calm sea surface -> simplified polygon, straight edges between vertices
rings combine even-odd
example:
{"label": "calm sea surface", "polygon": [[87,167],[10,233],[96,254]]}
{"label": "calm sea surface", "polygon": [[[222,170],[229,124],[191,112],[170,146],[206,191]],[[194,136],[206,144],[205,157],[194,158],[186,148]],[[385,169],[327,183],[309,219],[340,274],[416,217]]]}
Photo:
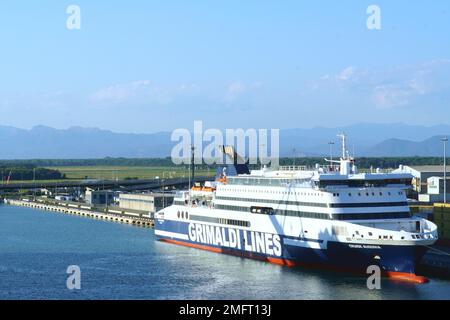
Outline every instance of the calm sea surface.
{"label": "calm sea surface", "polygon": [[[1,205],[0,210],[0,299],[450,299],[450,281],[435,279],[424,285],[416,285],[383,281],[381,290],[367,290],[365,278],[294,268],[288,268],[257,261],[202,251],[155,241],[153,230],[26,208]],[[66,288],[67,268],[71,265],[78,265],[81,270],[81,290],[70,290]]]}

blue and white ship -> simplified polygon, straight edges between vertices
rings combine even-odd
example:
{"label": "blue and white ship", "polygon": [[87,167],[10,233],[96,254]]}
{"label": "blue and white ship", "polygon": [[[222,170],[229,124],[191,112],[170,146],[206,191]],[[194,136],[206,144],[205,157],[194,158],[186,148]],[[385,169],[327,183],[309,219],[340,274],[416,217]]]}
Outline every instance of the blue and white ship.
{"label": "blue and white ship", "polygon": [[327,160],[327,166],[316,165],[313,169],[300,166],[280,167],[276,169],[264,168],[250,172],[245,164],[230,166],[217,179],[202,186],[196,185],[188,191],[178,192],[173,204],[155,214],[155,233],[159,240],[206,250],[262,260],[288,266],[303,266],[361,273],[366,273],[368,266],[378,265],[385,276],[417,282],[426,282],[426,278],[416,275],[416,267],[430,245],[434,244],[438,238],[436,225],[428,220],[411,215],[406,194],[411,185],[412,176],[408,173],[384,173],[379,170],[369,173],[358,173],[354,158],[350,157],[346,148],[346,136],[342,135],[342,156],[338,161]]}

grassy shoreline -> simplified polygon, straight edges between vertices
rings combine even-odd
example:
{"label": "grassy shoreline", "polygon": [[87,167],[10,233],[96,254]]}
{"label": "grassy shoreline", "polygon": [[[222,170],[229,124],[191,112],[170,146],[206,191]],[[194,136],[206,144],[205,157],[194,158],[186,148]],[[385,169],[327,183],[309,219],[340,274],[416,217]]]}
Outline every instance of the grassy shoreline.
{"label": "grassy shoreline", "polygon": [[[51,167],[45,167],[51,169],[57,170],[66,175],[67,180],[79,180],[90,179],[111,180],[132,178],[145,179],[153,179],[157,177],[161,179],[166,178],[171,178],[188,177],[189,171],[183,167],[159,167],[137,166],[53,166]],[[211,169],[207,170],[204,169],[200,170],[196,170],[196,175],[211,176],[215,175],[215,171]]]}

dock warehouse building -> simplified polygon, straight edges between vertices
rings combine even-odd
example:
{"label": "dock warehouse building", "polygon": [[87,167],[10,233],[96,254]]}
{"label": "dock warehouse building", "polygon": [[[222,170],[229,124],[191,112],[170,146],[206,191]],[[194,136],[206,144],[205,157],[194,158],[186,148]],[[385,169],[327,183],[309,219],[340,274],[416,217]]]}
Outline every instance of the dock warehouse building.
{"label": "dock warehouse building", "polygon": [[[435,165],[413,166],[407,166],[405,165],[393,171],[393,173],[408,172],[414,177],[412,182],[413,190],[420,194],[424,194],[428,193],[428,179],[432,177],[444,177],[444,170],[443,165]],[[447,166],[446,172],[447,170],[447,176],[450,177],[450,172]]]}
{"label": "dock warehouse building", "polygon": [[119,207],[121,208],[137,210],[149,212],[155,212],[160,210],[168,206],[172,205],[174,197],[174,193],[145,193],[135,194],[131,193],[127,194],[123,193],[119,195]]}
{"label": "dock warehouse building", "polygon": [[[431,177],[427,179],[427,194],[419,194],[418,200],[421,202],[432,202],[430,203],[443,202],[444,200],[444,181],[443,177]],[[450,178],[446,178],[446,186],[447,194],[446,199],[450,200]]]}
{"label": "dock warehouse building", "polygon": [[110,190],[94,190],[90,188],[86,188],[85,197],[85,199],[86,203],[94,205],[110,205],[114,203],[115,199],[116,196],[118,192]]}

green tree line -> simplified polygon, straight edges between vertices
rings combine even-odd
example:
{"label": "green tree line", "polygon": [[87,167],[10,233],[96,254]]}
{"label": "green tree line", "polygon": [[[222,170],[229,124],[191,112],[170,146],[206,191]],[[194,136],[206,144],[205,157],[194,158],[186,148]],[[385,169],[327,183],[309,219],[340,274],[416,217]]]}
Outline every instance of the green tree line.
{"label": "green tree line", "polygon": [[3,182],[8,180],[12,181],[23,180],[45,180],[64,179],[65,175],[60,172],[61,171],[46,168],[38,167],[34,166],[30,164],[24,165],[19,165],[0,165],[0,172]]}
{"label": "green tree line", "polygon": [[[57,175],[57,172],[46,171],[41,167],[76,166],[128,166],[173,167],[174,164],[169,156],[165,158],[113,158],[91,159],[45,159],[23,160],[0,160],[0,167],[7,168],[15,168],[18,170],[23,170],[24,175],[26,170],[32,170],[39,167],[40,175],[47,176],[52,174]],[[400,165],[441,165],[444,160],[440,157],[385,157],[373,158],[363,157],[356,159],[356,163],[359,168],[368,168],[372,167],[389,168],[396,168]],[[290,157],[284,157],[279,159],[280,165],[299,165],[314,166],[316,163],[325,164],[324,158],[314,157],[294,158]],[[200,168],[215,167],[215,165],[209,165],[197,166],[196,164],[196,168]],[[251,168],[256,168],[260,165],[252,165]]]}

